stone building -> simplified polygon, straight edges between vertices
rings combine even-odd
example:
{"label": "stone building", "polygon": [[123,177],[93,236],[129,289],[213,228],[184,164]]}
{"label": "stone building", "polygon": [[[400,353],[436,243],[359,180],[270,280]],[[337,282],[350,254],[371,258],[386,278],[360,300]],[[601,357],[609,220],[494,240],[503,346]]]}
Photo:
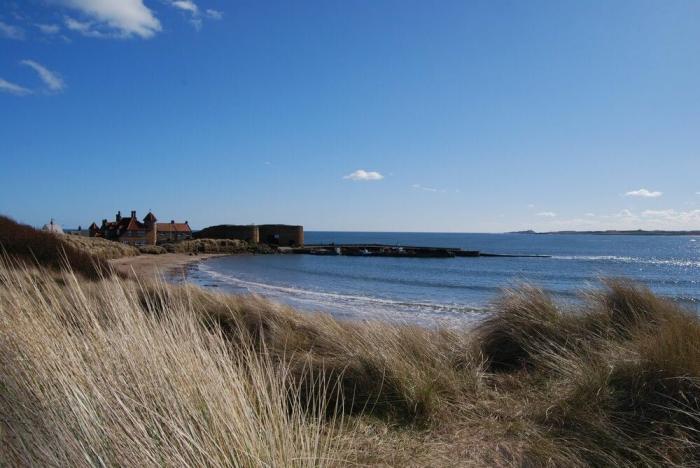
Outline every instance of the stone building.
{"label": "stone building", "polygon": [[183,240],[191,238],[191,230],[187,222],[179,223],[172,221],[168,223],[157,223],[157,219],[151,211],[140,222],[136,216],[136,211],[131,211],[131,217],[122,217],[120,210],[115,217],[115,221],[109,222],[104,218],[100,227],[93,222],[89,229],[89,237],[102,237],[106,239],[133,245],[154,245],[158,242],[170,242]]}
{"label": "stone building", "polygon": [[170,223],[156,223],[157,231],[157,243],[167,243],[180,241],[192,238],[192,231],[187,221],[183,223],[178,223],[171,219]]}

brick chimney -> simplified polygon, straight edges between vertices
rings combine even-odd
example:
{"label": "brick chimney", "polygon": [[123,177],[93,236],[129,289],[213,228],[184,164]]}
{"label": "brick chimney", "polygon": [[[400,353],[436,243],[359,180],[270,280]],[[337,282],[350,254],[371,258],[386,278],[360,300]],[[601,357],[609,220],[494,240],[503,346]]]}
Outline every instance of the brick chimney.
{"label": "brick chimney", "polygon": [[131,216],[132,220],[134,218],[136,218],[136,212],[137,211],[133,210],[131,212]]}
{"label": "brick chimney", "polygon": [[121,213],[122,212],[118,211],[115,218],[117,223],[119,223],[120,222],[122,218]]}

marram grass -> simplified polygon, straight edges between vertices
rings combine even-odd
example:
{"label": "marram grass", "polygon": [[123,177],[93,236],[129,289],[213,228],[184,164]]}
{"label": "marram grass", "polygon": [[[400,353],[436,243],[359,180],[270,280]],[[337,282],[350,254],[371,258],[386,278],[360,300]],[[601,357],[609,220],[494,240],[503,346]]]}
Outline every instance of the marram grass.
{"label": "marram grass", "polygon": [[408,466],[603,466],[700,466],[700,323],[697,316],[641,287],[622,281],[608,281],[602,290],[588,293],[580,305],[565,309],[536,287],[506,291],[476,328],[439,330],[377,322],[342,322],[325,315],[304,314],[257,297],[214,294],[195,287],[136,282],[111,275],[91,282],[76,274],[16,265],[8,259],[0,263],[0,447],[0,466],[328,466],[359,465]]}
{"label": "marram grass", "polygon": [[320,391],[318,405],[300,404],[284,364],[273,365],[264,354],[257,353],[241,339],[234,349],[218,330],[204,327],[191,297],[164,297],[164,289],[154,290],[152,299],[160,299],[168,313],[153,315],[141,299],[140,285],[111,278],[87,285],[69,272],[54,279],[43,272],[24,269],[8,269],[6,264],[0,267],[0,412],[2,419],[0,466],[324,466],[334,463],[333,419],[326,419]]}

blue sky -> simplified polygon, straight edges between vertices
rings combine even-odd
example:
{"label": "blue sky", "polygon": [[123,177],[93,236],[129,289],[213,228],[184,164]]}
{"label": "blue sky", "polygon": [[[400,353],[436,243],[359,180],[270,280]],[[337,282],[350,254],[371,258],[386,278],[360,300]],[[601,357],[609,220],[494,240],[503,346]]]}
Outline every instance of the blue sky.
{"label": "blue sky", "polygon": [[521,229],[700,228],[700,1],[397,1],[357,0],[289,1],[157,0],[4,0],[0,9],[0,213],[40,226],[52,217],[69,228],[136,208],[141,216],[150,208],[163,220],[187,220],[195,227],[221,223],[296,223],[308,229],[491,232]]}

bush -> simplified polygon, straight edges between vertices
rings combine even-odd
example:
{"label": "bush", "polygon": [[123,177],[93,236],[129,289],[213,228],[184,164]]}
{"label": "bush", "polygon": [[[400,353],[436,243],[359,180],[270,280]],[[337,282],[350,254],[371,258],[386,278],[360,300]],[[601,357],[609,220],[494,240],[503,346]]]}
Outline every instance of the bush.
{"label": "bush", "polygon": [[138,251],[143,254],[147,254],[158,255],[167,253],[167,251],[164,247],[160,246],[152,245],[149,245],[145,246],[140,246],[138,247]]}
{"label": "bush", "polygon": [[277,252],[277,249],[266,244],[253,244],[249,246],[249,251],[256,254],[272,254]]}
{"label": "bush", "polygon": [[195,239],[193,240],[187,240],[176,243],[168,243],[160,245],[168,252],[175,253],[228,253],[232,254],[239,253],[243,253],[248,251],[248,246],[245,241],[228,239]]}

